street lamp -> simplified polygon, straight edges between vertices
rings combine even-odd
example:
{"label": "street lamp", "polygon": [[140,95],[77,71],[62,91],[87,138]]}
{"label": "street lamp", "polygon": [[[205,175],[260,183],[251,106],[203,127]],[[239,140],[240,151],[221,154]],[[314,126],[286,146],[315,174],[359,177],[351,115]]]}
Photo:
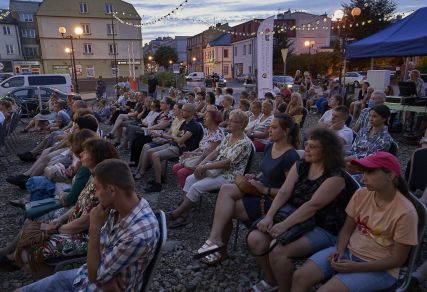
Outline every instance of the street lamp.
{"label": "street lamp", "polygon": [[[74,45],[73,40],[77,37],[74,37],[71,33],[70,35],[66,35],[67,31],[65,27],[59,27],[58,30],[62,37],[62,38],[66,39],[70,39],[71,47],[71,49],[69,48],[66,49],[66,53],[68,51],[71,55],[72,66],[73,70],[72,71],[75,84],[75,87],[76,93],[79,93],[78,81],[77,79],[76,64],[74,50]],[[73,32],[77,35],[78,39],[83,32],[83,31],[81,27],[76,27]]]}
{"label": "street lamp", "polygon": [[307,40],[304,42],[304,46],[308,48],[308,53],[309,57],[308,60],[308,64],[307,68],[310,73],[310,60],[311,50],[314,46],[315,45],[315,41],[313,40],[311,41]]}
{"label": "street lamp", "polygon": [[193,57],[192,59],[193,63],[192,66],[193,64],[193,73],[195,70],[195,63],[197,59],[195,58],[197,57]]}
{"label": "street lamp", "polygon": [[68,55],[69,53],[70,59],[71,69],[71,73],[74,79],[74,77],[73,62],[71,53],[71,49],[67,47],[66,46],[65,51]]}

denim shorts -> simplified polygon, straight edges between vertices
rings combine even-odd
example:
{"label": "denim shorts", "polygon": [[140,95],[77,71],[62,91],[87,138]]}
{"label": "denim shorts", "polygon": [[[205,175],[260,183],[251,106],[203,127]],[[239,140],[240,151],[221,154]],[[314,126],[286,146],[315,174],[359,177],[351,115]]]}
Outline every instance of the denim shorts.
{"label": "denim shorts", "polygon": [[28,285],[20,288],[22,292],[38,292],[42,291],[46,292],[63,291],[75,291],[79,290],[73,287],[73,282],[76,278],[78,269],[69,270],[58,272],[50,276]]}
{"label": "denim shorts", "polygon": [[[385,270],[381,272],[367,272],[345,273],[338,273],[334,276],[343,283],[347,287],[350,292],[355,291],[374,291],[387,289],[391,287],[396,283],[396,279],[387,272]],[[337,250],[335,246],[321,250],[309,258],[312,261],[318,266],[323,273],[325,279],[329,279],[334,275],[334,271],[331,266],[329,260],[329,256]],[[353,256],[347,248],[344,255],[344,258],[355,262],[364,262],[360,258]]]}
{"label": "denim shorts", "polygon": [[304,235],[308,240],[311,248],[311,252],[314,253],[323,249],[333,246],[335,246],[336,242],[336,236],[332,235],[331,233],[320,227],[315,227],[314,229]]}

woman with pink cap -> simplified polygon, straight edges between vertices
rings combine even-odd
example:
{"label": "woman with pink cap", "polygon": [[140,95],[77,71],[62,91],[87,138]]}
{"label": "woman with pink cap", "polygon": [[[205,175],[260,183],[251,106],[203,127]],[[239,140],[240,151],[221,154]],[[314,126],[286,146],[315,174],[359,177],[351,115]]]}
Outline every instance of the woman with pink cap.
{"label": "woman with pink cap", "polygon": [[298,270],[293,274],[292,291],[310,291],[315,284],[330,279],[317,291],[375,291],[389,288],[396,284],[399,273],[399,269],[405,262],[412,246],[417,245],[417,229],[418,217],[414,205],[405,197],[409,193],[406,183],[401,176],[399,162],[395,156],[386,152],[377,152],[362,159],[350,161],[352,164],[360,168],[363,173],[363,182],[367,186],[356,191],[346,208],[347,219],[339,234],[336,247],[327,248],[315,254]]}

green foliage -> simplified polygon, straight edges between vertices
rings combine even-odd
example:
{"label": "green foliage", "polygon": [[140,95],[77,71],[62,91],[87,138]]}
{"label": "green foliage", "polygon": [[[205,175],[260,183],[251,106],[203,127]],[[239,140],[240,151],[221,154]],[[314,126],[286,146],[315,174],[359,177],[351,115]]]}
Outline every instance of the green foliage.
{"label": "green foliage", "polygon": [[[185,84],[185,78],[183,75],[171,73],[172,72],[156,72],[155,75],[161,87],[170,87],[172,86],[178,88],[182,88]],[[149,75],[151,73],[147,72],[140,77],[142,83],[147,84]],[[175,86],[175,82],[177,83]]]}
{"label": "green foliage", "polygon": [[420,59],[417,63],[416,68],[417,69],[421,71],[421,73],[427,73],[427,58],[425,55],[424,57],[420,57]]}
{"label": "green foliage", "polygon": [[293,56],[293,51],[291,47],[293,43],[293,41],[289,40],[284,32],[276,31],[274,36],[273,55],[273,70],[274,74],[281,75],[282,75],[284,71],[284,67],[283,60],[281,52],[282,49],[288,48],[288,59],[292,54]]}
{"label": "green foliage", "polygon": [[154,61],[160,65],[160,66],[164,66],[165,68],[169,68],[170,64],[170,60],[172,63],[176,63],[178,61],[178,57],[175,49],[170,47],[164,46],[160,46],[156,51],[154,55]]}
{"label": "green foliage", "polygon": [[[347,38],[361,39],[377,32],[386,27],[390,22],[386,20],[391,17],[397,6],[395,0],[350,0],[350,3],[343,3],[342,5],[345,17],[341,20],[341,25],[345,25],[346,29],[341,29],[341,34]],[[351,14],[352,9],[357,7],[361,9],[361,15],[353,17]],[[355,27],[355,23],[359,23],[359,25]],[[365,25],[361,24],[365,21]],[[386,21],[383,21],[385,17]],[[351,23],[352,27],[349,27]]]}
{"label": "green foliage", "polygon": [[307,71],[310,66],[310,72],[312,76],[316,76],[318,74],[327,74],[337,75],[339,69],[340,57],[339,52],[322,52],[310,55],[306,54],[294,55],[290,56],[287,61],[287,74],[293,76],[296,70]]}

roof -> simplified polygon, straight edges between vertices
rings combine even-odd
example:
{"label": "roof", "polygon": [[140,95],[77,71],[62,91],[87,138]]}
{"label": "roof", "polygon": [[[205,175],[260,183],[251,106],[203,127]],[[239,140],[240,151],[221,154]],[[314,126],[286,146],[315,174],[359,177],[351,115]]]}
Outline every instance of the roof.
{"label": "roof", "polygon": [[227,33],[225,33],[219,36],[219,37],[212,41],[208,42],[208,45],[212,47],[213,46],[230,46],[231,44],[231,35]]}
{"label": "roof", "polygon": [[[133,5],[124,1],[118,0],[98,0],[94,1],[84,0],[73,0],[61,1],[61,5],[58,5],[58,0],[44,0],[41,4],[36,16],[59,16],[85,18],[111,18],[111,14],[107,14],[106,11],[105,4],[113,4],[113,10],[118,13],[119,17],[122,19],[126,19],[130,20],[132,19],[137,20],[141,19]],[[87,3],[88,7],[88,13],[79,13],[79,7],[80,3]],[[123,12],[127,13],[127,15],[122,15]]]}
{"label": "roof", "polygon": [[346,51],[346,59],[368,58],[383,57],[406,56],[418,56],[427,55],[427,29],[421,29],[427,27],[427,6],[419,9],[410,15],[380,31],[368,37],[348,45]]}

